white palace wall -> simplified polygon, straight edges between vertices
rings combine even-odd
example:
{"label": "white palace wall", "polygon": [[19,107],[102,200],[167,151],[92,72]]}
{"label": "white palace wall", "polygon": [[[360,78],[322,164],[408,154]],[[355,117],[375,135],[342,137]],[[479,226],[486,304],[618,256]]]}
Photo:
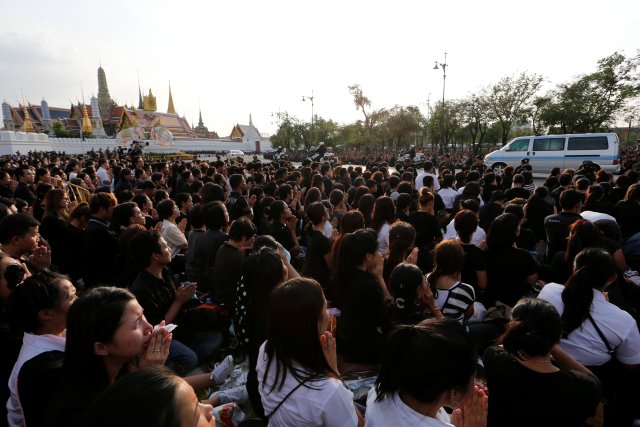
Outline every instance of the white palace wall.
{"label": "white palace wall", "polygon": [[[0,131],[0,155],[9,155],[18,152],[24,154],[30,151],[49,151],[64,152],[68,154],[83,154],[93,149],[94,151],[126,147],[121,145],[114,139],[87,139],[83,140],[79,138],[50,138],[45,134],[5,131]],[[172,147],[162,147],[152,140],[144,141],[149,144],[144,151],[158,153],[169,153],[181,151],[216,151],[241,150],[247,152],[268,151],[272,150],[271,142],[267,137],[257,141],[249,141],[239,142],[221,139],[174,140]]]}

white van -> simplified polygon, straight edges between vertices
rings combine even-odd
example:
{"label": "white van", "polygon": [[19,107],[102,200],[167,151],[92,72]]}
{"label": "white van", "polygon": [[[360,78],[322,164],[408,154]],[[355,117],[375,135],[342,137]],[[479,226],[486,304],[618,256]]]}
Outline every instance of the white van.
{"label": "white van", "polygon": [[236,158],[240,157],[241,158],[245,155],[243,151],[239,150],[230,150],[228,153],[228,157],[231,158]]}
{"label": "white van", "polygon": [[584,161],[590,161],[606,171],[613,173],[619,172],[619,141],[616,133],[592,133],[590,134],[548,135],[538,136],[524,136],[513,139],[500,149],[485,155],[485,164],[495,171],[497,175],[501,175],[506,166],[518,167],[523,159],[527,158],[535,173],[548,173],[555,167],[562,169],[571,168],[578,169]]}

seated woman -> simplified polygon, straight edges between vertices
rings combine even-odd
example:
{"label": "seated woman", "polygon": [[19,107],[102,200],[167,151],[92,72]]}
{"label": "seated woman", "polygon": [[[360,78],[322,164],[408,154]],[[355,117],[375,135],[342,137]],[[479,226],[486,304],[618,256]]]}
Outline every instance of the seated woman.
{"label": "seated woman", "polygon": [[517,301],[531,293],[538,279],[538,266],[533,257],[525,250],[514,247],[514,243],[520,232],[520,222],[517,216],[511,213],[506,213],[497,217],[492,223],[487,235],[487,249],[486,256],[487,264],[486,268],[487,274],[486,304],[488,308],[494,305],[497,300],[510,307],[514,306]]}
{"label": "seated woman", "polygon": [[192,387],[184,380],[167,369],[157,366],[151,366],[139,370],[125,377],[106,388],[89,408],[82,424],[83,427],[133,427],[146,426],[181,427],[187,426],[200,427],[215,426],[212,405],[200,403]]}
{"label": "seated woman", "polygon": [[594,413],[600,399],[600,383],[594,375],[562,350],[559,346],[562,329],[560,316],[555,308],[548,302],[538,299],[526,299],[521,301],[513,308],[512,319],[505,333],[498,342],[502,345],[488,348],[485,353],[484,363],[489,393],[489,405],[488,426],[513,426],[516,419],[519,426],[540,426],[544,425],[571,426],[581,427],[585,420]]}
{"label": "seated woman", "polygon": [[440,309],[436,304],[431,290],[426,281],[419,267],[415,265],[407,263],[401,263],[396,266],[391,274],[390,281],[390,290],[394,299],[392,321],[397,324],[414,325],[430,317],[441,318],[443,317]]}
{"label": "seated woman", "polygon": [[[374,388],[370,390],[367,401],[366,426],[370,427],[387,426],[404,426],[443,427],[447,426],[482,427],[486,425],[487,401],[482,390],[474,386],[477,357],[472,339],[456,321],[444,320],[427,321],[419,326],[404,327],[392,332],[384,348],[382,367]],[[445,412],[444,406],[455,409],[451,417]]]}
{"label": "seated woman", "polygon": [[337,325],[336,337],[338,344],[338,350],[344,362],[355,364],[350,369],[365,370],[377,365],[386,334],[390,326],[390,307],[391,297],[382,277],[383,269],[383,257],[378,251],[377,233],[370,229],[357,231],[344,237],[341,245],[335,280],[337,293],[342,304],[342,313]]}
{"label": "seated woman", "polygon": [[326,295],[330,291],[331,273],[329,266],[331,259],[331,250],[333,241],[322,233],[329,216],[323,203],[318,201],[305,206],[306,214],[309,220],[307,227],[307,251],[302,270],[304,276],[312,278],[320,283]]}
{"label": "seated woman", "polygon": [[395,267],[399,264],[406,261],[417,265],[419,249],[415,247],[416,233],[414,228],[411,224],[401,221],[397,221],[391,227],[389,231],[388,253],[386,255],[384,260],[383,275],[386,284],[389,286],[390,276]]}
{"label": "seated woman", "polygon": [[[28,419],[30,425],[35,422],[32,418],[42,418],[41,410],[34,411],[32,406],[28,405],[30,411],[25,411],[20,401],[18,386],[18,377],[24,364],[35,357],[42,353],[52,351],[64,351],[65,343],[65,333],[67,322],[67,313],[71,305],[76,299],[76,290],[67,277],[46,270],[42,270],[27,279],[13,290],[8,301],[7,312],[10,324],[15,331],[23,334],[23,344],[18,358],[13,368],[9,381],[10,398],[7,404],[9,426],[23,426]],[[37,398],[42,404],[42,395]]]}
{"label": "seated woman", "polygon": [[605,407],[605,425],[625,426],[630,425],[632,420],[640,416],[637,403],[640,395],[637,385],[640,362],[640,335],[637,324],[633,317],[608,301],[606,291],[609,285],[617,279],[616,269],[612,257],[603,249],[589,248],[579,252],[574,261],[574,272],[564,286],[554,283],[547,284],[539,294],[539,298],[547,301],[554,305],[561,315],[562,325],[562,339],[559,345],[578,362],[590,369],[602,382],[604,395],[608,401]]}
{"label": "seated woman", "polygon": [[347,390],[339,379],[335,341],[328,330],[329,322],[326,300],[318,283],[311,279],[297,278],[280,285],[272,292],[267,334],[267,341],[260,347],[257,368],[261,400],[270,425],[277,426],[360,426],[364,424],[360,414],[353,404],[353,394]]}
{"label": "seated woman", "polygon": [[45,413],[45,426],[79,426],[86,411],[100,393],[119,376],[133,368],[165,363],[168,354],[171,336],[163,327],[154,332],[152,327],[145,319],[142,308],[136,300],[133,294],[126,290],[112,287],[98,287],[82,295],[70,308],[67,317],[67,333],[64,366],[64,375],[61,386],[54,396],[48,408],[42,408]]}
{"label": "seated woman", "polygon": [[445,317],[452,318],[464,325],[465,320],[472,316],[474,312],[475,293],[473,287],[465,283],[461,282],[461,275],[464,258],[464,251],[459,243],[455,240],[446,240],[439,243],[434,250],[434,257],[435,263],[433,271],[426,277],[437,304]]}

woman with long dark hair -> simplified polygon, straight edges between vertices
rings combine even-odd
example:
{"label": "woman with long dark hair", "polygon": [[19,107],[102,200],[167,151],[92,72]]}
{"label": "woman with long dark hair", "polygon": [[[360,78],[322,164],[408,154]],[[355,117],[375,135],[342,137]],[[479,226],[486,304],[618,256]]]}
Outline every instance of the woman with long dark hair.
{"label": "woman with long dark hair", "polygon": [[131,292],[116,287],[98,287],[82,295],[70,308],[67,317],[67,328],[63,379],[60,388],[53,398],[45,417],[46,426],[78,426],[88,408],[102,390],[115,381],[118,376],[137,366],[141,367],[156,364],[164,364],[168,355],[172,335],[162,328],[155,332],[142,313],[142,309]]}
{"label": "woman with long dark hair", "polygon": [[63,273],[70,273],[73,268],[73,256],[74,252],[78,251],[78,247],[69,246],[68,234],[69,204],[69,198],[67,192],[62,189],[50,189],[44,197],[45,208],[41,226],[39,230],[41,234],[47,241],[51,248],[52,263]]}
{"label": "woman with long dark hair", "polygon": [[407,263],[401,263],[394,268],[390,276],[390,290],[394,301],[393,310],[392,321],[397,324],[416,325],[428,317],[443,318],[440,308],[436,305],[434,297],[424,275],[416,265]]}
{"label": "woman with long dark hair", "polygon": [[499,341],[499,345],[488,348],[485,353],[484,363],[489,393],[489,408],[488,427],[512,426],[514,419],[518,419],[518,426],[532,426],[551,425],[580,427],[589,416],[593,415],[601,397],[600,384],[595,375],[562,350],[559,345],[562,329],[560,316],[554,306],[541,299],[523,299],[512,310],[512,319]]}
{"label": "woman with long dark hair", "polygon": [[330,293],[328,293],[331,280],[331,271],[329,267],[331,260],[331,256],[332,240],[323,234],[324,225],[328,219],[328,214],[323,202],[317,201],[305,207],[306,214],[309,221],[307,225],[307,251],[302,270],[304,276],[312,278],[320,283],[329,299],[332,299]]}
{"label": "woman with long dark hair", "polygon": [[446,240],[439,243],[434,250],[434,267],[432,272],[427,276],[427,280],[434,297],[444,316],[456,320],[464,325],[465,320],[473,315],[474,311],[475,292],[472,286],[461,281],[461,275],[464,258],[464,251],[459,243],[455,240]]}
{"label": "woman with long dark hair", "polygon": [[537,281],[538,275],[538,266],[534,259],[527,251],[513,246],[520,231],[520,222],[514,214],[506,213],[497,217],[492,223],[487,235],[487,303],[491,307],[497,300],[508,306],[513,307],[517,301],[530,293]]}
{"label": "woman with long dark hair", "polygon": [[353,404],[353,394],[345,388],[339,379],[335,342],[331,333],[327,331],[329,324],[326,300],[318,283],[311,279],[298,278],[282,284],[272,291],[266,342],[260,347],[257,369],[261,400],[270,425],[323,426],[360,426],[364,424],[360,414]]}
{"label": "woman with long dark hair", "polygon": [[354,232],[345,236],[342,242],[335,278],[337,300],[342,311],[338,324],[336,337],[339,349],[346,362],[364,365],[373,365],[377,364],[384,339],[390,323],[389,310],[390,294],[383,280],[383,259],[378,250],[378,243],[375,231],[368,229]]}
{"label": "woman with long dark hair", "polygon": [[636,368],[640,365],[640,335],[636,322],[630,314],[622,310],[607,300],[607,289],[618,277],[612,257],[604,250],[597,248],[589,248],[580,252],[574,259],[574,272],[564,286],[554,283],[547,284],[540,293],[538,297],[553,304],[561,315],[562,325],[562,336],[561,347],[579,362],[595,373],[602,382],[604,394],[608,401],[605,410],[605,420],[616,426],[630,425],[631,420],[639,416],[637,403],[640,396],[637,386],[638,376],[636,369],[621,369],[621,366]]}
{"label": "woman with long dark hair", "polygon": [[378,198],[375,202],[372,221],[372,227],[378,235],[379,252],[384,255],[386,254],[389,243],[389,232],[391,225],[395,220],[395,207],[393,202],[390,197],[386,196]]}
{"label": "woman with long dark hair", "polygon": [[[474,385],[477,362],[477,356],[473,341],[461,326],[451,319],[425,322],[418,326],[405,326],[391,333],[384,347],[381,370],[376,380],[376,386],[369,391],[367,402],[367,427],[396,426],[418,426],[422,427],[449,426],[482,427],[486,426],[487,408],[487,401],[483,391]],[[445,410],[444,406],[455,409],[450,417]]]}
{"label": "woman with long dark hair", "polygon": [[389,232],[389,245],[388,252],[385,258],[383,275],[385,283],[389,284],[389,280],[391,273],[397,265],[405,261],[417,264],[418,254],[418,250],[415,246],[416,234],[414,227],[409,223],[398,221],[391,226]]}
{"label": "woman with long dark hair", "polygon": [[[18,379],[23,365],[43,352],[54,351],[63,352],[65,345],[65,332],[67,325],[67,314],[70,307],[77,298],[75,288],[67,277],[47,270],[43,270],[28,278],[12,291],[7,302],[7,312],[9,323],[16,334],[22,335],[22,348],[11,373],[8,385],[11,394],[7,404],[9,426],[23,426],[28,421],[30,425],[42,425],[42,408],[37,405],[42,405],[43,397],[38,395],[37,401],[31,392],[27,396],[19,395]],[[47,394],[43,399],[48,402],[51,396]],[[21,397],[30,397],[25,402],[21,402]]]}

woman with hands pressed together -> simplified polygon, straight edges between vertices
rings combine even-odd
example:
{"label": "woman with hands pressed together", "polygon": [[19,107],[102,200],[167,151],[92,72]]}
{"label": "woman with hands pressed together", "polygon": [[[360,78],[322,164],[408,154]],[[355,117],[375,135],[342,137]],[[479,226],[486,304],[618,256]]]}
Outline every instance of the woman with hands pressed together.
{"label": "woman with hands pressed together", "polygon": [[126,290],[113,287],[101,287],[90,290],[81,297],[70,307],[67,318],[67,335],[62,382],[46,411],[45,426],[78,426],[87,409],[93,402],[100,392],[119,377],[136,368],[156,364],[163,365],[168,355],[172,335],[163,328],[164,321],[156,331],[147,321],[140,305],[133,294]]}
{"label": "woman with hands pressed together", "polygon": [[[456,427],[485,427],[487,419],[487,399],[482,390],[474,385],[477,357],[473,341],[466,331],[455,321],[448,319],[424,321],[420,326],[405,326],[391,333],[385,346],[382,358],[382,366],[374,388],[370,390],[367,400],[366,426],[371,427],[385,426]],[[453,408],[453,413],[449,416],[443,407]]]}
{"label": "woman with hands pressed together", "polygon": [[272,292],[266,343],[261,346],[258,357],[257,369],[261,399],[270,426],[364,426],[362,417],[353,404],[353,394],[347,390],[339,379],[335,340],[328,330],[329,322],[326,300],[319,284],[312,279],[296,278],[280,285]]}
{"label": "woman with hands pressed together", "polygon": [[383,278],[383,257],[378,251],[378,239],[374,230],[366,229],[345,235],[341,243],[336,275],[336,291],[339,297],[342,313],[337,325],[336,337],[340,354],[346,363],[352,364],[347,370],[364,370],[374,368],[379,361],[379,357],[390,323],[390,309],[391,297]]}

